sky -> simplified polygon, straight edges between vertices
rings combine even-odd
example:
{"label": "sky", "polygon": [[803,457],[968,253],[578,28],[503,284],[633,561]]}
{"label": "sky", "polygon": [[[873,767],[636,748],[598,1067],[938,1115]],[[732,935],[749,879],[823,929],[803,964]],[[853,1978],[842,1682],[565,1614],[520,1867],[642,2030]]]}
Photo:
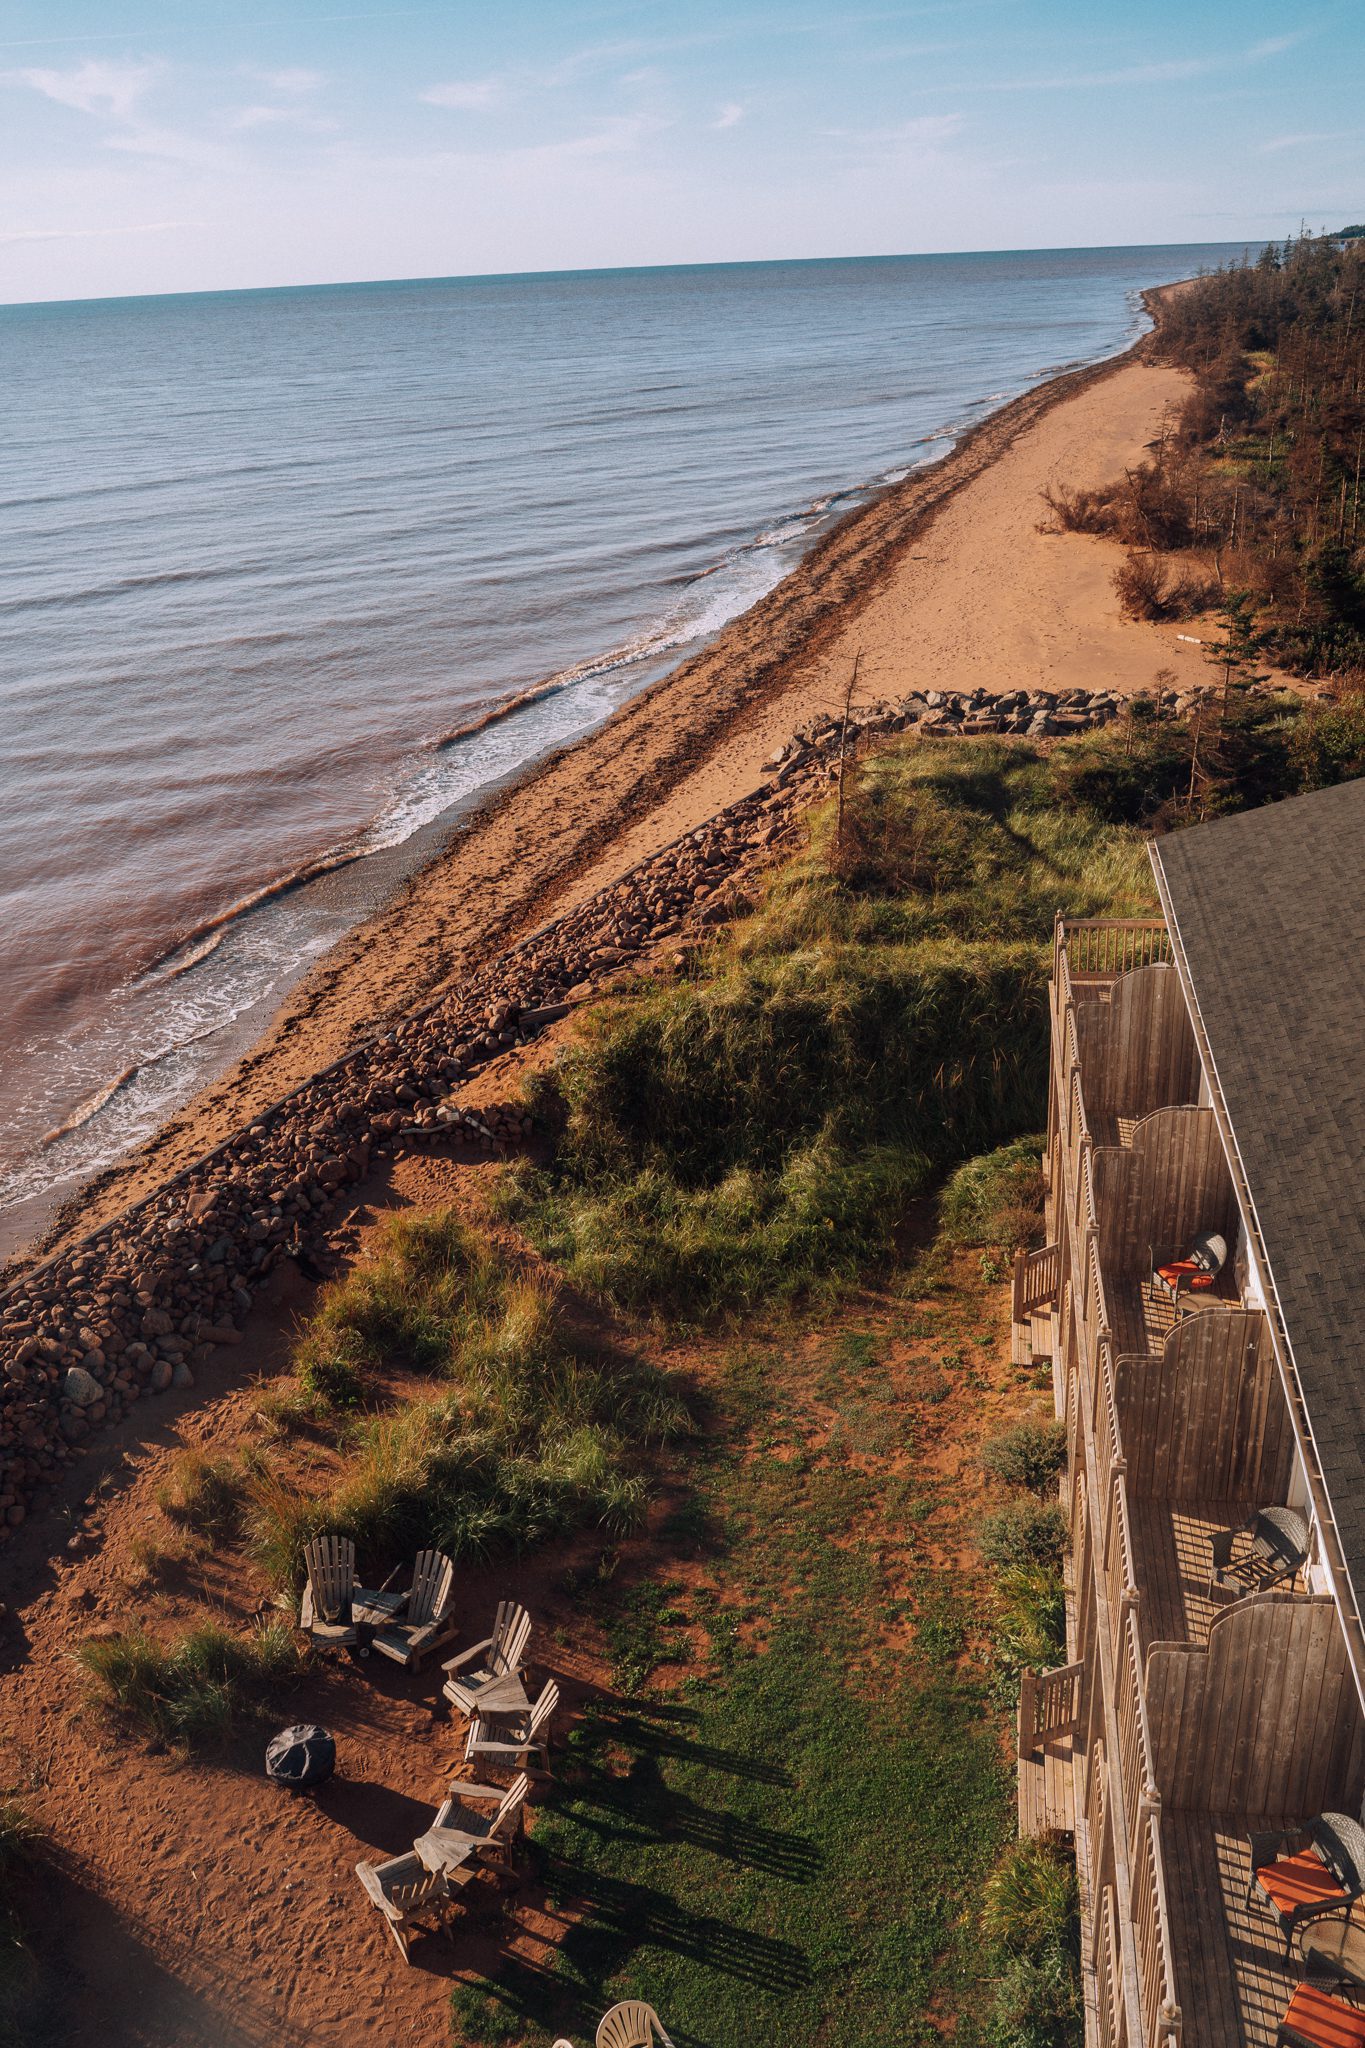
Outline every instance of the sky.
{"label": "sky", "polygon": [[0,302],[607,266],[966,250],[1257,240],[1365,218],[1365,11],[1356,0],[1182,0],[947,0],[912,6],[699,0],[663,5],[583,4],[583,0],[450,0],[432,6],[337,0],[2,0],[0,7]]}

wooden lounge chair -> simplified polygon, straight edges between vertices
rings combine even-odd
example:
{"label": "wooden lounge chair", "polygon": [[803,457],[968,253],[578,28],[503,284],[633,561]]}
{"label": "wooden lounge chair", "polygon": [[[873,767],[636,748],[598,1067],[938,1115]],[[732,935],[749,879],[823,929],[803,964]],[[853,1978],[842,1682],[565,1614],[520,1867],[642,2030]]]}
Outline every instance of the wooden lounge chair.
{"label": "wooden lounge chair", "polygon": [[599,2024],[595,2039],[597,2048],[674,2048],[654,2008],[641,2001],[624,2001],[610,2008]]}
{"label": "wooden lounge chair", "polygon": [[401,1617],[372,1635],[372,1649],[406,1667],[418,1668],[423,1658],[448,1640],[455,1623],[450,1610],[453,1579],[453,1563],[443,1552],[432,1550],[420,1552],[415,1562],[411,1587]]}
{"label": "wooden lounge chair", "polygon": [[1357,2005],[1307,1981],[1296,1988],[1277,2032],[1275,2048],[1365,2048],[1365,2012]]}
{"label": "wooden lounge chair", "polygon": [[480,1694],[499,1681],[517,1674],[529,1640],[531,1624],[527,1611],[516,1603],[506,1601],[499,1603],[492,1635],[443,1664],[448,1677],[442,1689],[445,1697],[467,1714],[472,1714],[478,1705]]}
{"label": "wooden lounge chair", "polygon": [[1217,1232],[1195,1238],[1189,1256],[1153,1268],[1153,1284],[1167,1291],[1177,1304],[1182,1291],[1207,1292],[1212,1290],[1227,1258],[1227,1242]]}
{"label": "wooden lounge chair", "polygon": [[[1259,1511],[1237,1528],[1212,1532],[1209,1539],[1211,1564],[1208,1595],[1231,1582],[1244,1593],[1263,1590],[1295,1577],[1307,1559],[1309,1548],[1308,1528],[1302,1516],[1287,1507],[1274,1506]],[[1235,1555],[1240,1538],[1251,1538]]]}
{"label": "wooden lounge chair", "polygon": [[425,1869],[415,1853],[409,1852],[376,1864],[363,1860],[356,1865],[356,1873],[366,1893],[381,1913],[405,1961],[410,1961],[409,1949],[413,1931],[438,1931],[450,1896],[443,1876]]}
{"label": "wooden lounge chair", "polygon": [[359,1633],[352,1622],[351,1609],[355,1586],[355,1547],[351,1538],[327,1534],[312,1538],[303,1549],[307,1580],[300,1611],[300,1625],[320,1647],[349,1647],[357,1643]]}
{"label": "wooden lounge chair", "polygon": [[[529,1789],[529,1778],[523,1772],[507,1790],[453,1781],[449,1795],[437,1811],[430,1830],[460,1836],[473,1846],[476,1856],[504,1869],[510,1869],[512,1848],[521,1824],[521,1811]],[[490,1814],[486,1809],[496,1801],[496,1809]]]}
{"label": "wooden lounge chair", "polygon": [[1264,1895],[1284,1932],[1286,1958],[1297,1930],[1306,1923],[1339,1912],[1346,1913],[1365,1890],[1365,1828],[1347,1816],[1325,1812],[1298,1829],[1255,1831],[1250,1834],[1251,1866],[1247,1897],[1248,1907],[1258,1890]]}
{"label": "wooden lounge chair", "polygon": [[466,1761],[475,1764],[490,1764],[524,1772],[532,1756],[540,1757],[543,1774],[549,1776],[549,1741],[551,1720],[559,1701],[559,1690],[555,1681],[549,1679],[533,1706],[525,1713],[507,1716],[475,1712],[471,1719],[466,1746]]}

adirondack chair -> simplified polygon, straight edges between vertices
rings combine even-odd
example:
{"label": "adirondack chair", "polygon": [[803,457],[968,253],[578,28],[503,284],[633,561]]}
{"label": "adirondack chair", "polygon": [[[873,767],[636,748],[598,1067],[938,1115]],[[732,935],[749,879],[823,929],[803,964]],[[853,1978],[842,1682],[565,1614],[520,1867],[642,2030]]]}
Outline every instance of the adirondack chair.
{"label": "adirondack chair", "polygon": [[631,2000],[618,2003],[605,2014],[597,2029],[596,2048],[674,2048],[654,2008],[643,2002]]}
{"label": "adirondack chair", "polygon": [[[477,1856],[510,1871],[512,1846],[521,1823],[521,1809],[529,1790],[529,1778],[522,1772],[507,1790],[453,1781],[449,1795],[437,1811],[431,1830],[456,1834],[472,1844]],[[485,1809],[496,1799],[496,1810],[490,1815]]]}
{"label": "adirondack chair", "polygon": [[444,1696],[466,1714],[473,1714],[482,1692],[499,1680],[516,1675],[529,1640],[531,1623],[527,1610],[515,1603],[503,1600],[498,1606],[493,1633],[488,1639],[471,1647],[442,1665],[448,1675],[443,1690]]}
{"label": "adirondack chair", "polygon": [[358,1632],[351,1620],[351,1607],[355,1586],[355,1547],[351,1538],[327,1534],[313,1538],[304,1548],[307,1582],[301,1606],[300,1625],[321,1647],[349,1647],[358,1641]]}
{"label": "adirondack chair", "polygon": [[410,1961],[409,1947],[414,1930],[438,1931],[449,1896],[443,1875],[426,1870],[414,1852],[408,1852],[377,1864],[362,1860],[356,1866],[356,1873],[367,1895],[381,1913],[405,1961]]}
{"label": "adirondack chair", "polygon": [[415,1561],[411,1586],[401,1618],[373,1634],[371,1648],[403,1666],[417,1668],[425,1656],[445,1642],[453,1631],[455,1617],[449,1612],[453,1579],[453,1562],[439,1550],[422,1550]]}
{"label": "adirondack chair", "polygon": [[549,1776],[549,1741],[551,1720],[559,1701],[559,1690],[555,1681],[549,1680],[532,1707],[525,1713],[506,1716],[476,1711],[471,1718],[466,1746],[466,1761],[526,1771],[530,1756],[540,1756],[543,1774]]}

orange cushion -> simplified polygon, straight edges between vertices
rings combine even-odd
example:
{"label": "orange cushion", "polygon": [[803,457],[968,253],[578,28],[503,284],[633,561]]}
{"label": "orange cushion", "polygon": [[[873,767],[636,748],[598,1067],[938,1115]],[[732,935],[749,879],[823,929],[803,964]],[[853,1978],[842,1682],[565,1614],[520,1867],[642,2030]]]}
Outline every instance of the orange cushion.
{"label": "orange cushion", "polygon": [[1308,1984],[1302,1984],[1295,1990],[1285,2017],[1285,2024],[1300,2035],[1324,2048],[1365,2048],[1365,2012]]}
{"label": "orange cushion", "polygon": [[1280,1912],[1286,1914],[1305,1904],[1326,1902],[1334,1899],[1345,1900],[1348,1896],[1340,1882],[1312,1850],[1305,1850],[1256,1870],[1256,1880]]}

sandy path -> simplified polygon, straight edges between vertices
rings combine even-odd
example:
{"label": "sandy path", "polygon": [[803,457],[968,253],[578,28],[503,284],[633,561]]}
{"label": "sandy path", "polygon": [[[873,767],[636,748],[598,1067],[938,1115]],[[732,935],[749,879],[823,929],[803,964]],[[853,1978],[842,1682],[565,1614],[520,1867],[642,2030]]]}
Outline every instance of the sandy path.
{"label": "sandy path", "polygon": [[85,1229],[117,1211],[386,1019],[429,998],[446,982],[754,786],[766,754],[816,709],[840,701],[855,649],[863,648],[859,699],[901,693],[909,686],[1146,688],[1162,666],[1191,683],[1203,671],[1200,651],[1165,629],[1123,621],[1108,584],[1118,550],[1085,537],[1038,533],[1046,483],[1097,484],[1139,458],[1184,384],[1181,372],[1148,364],[1139,350],[1111,365],[1064,376],[1000,410],[931,470],[921,471],[839,525],[779,587],[703,652],[489,806],[383,913],[348,937],[290,997],[265,1038],[142,1149],[69,1205]]}

